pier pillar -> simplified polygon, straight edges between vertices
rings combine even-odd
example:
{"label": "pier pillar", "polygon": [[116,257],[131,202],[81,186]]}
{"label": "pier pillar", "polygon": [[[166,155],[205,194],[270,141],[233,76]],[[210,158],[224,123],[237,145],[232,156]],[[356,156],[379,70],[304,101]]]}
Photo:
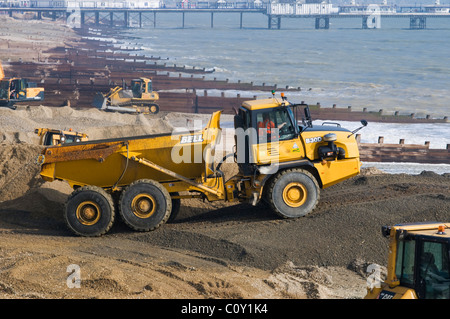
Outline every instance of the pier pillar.
{"label": "pier pillar", "polygon": [[37,18],[38,20],[42,20],[42,11],[38,11],[37,14]]}
{"label": "pier pillar", "polygon": [[185,26],[185,12],[182,12],[182,28],[186,27]]}
{"label": "pier pillar", "polygon": [[128,11],[124,11],[124,25],[127,29],[129,26],[129,13]]}
{"label": "pier pillar", "polygon": [[114,19],[113,21],[114,17],[113,19],[114,13],[112,12],[110,12],[110,21],[109,21],[110,23],[110,27],[113,27],[114,25],[114,21],[113,23]]}
{"label": "pier pillar", "polygon": [[240,29],[244,28],[243,27],[243,12],[240,12]]}
{"label": "pier pillar", "polygon": [[139,28],[142,28],[142,12],[139,12]]}
{"label": "pier pillar", "polygon": [[99,25],[100,20],[99,16],[99,12],[95,12],[95,25]]}
{"label": "pier pillar", "polygon": [[329,17],[317,17],[315,20],[315,29],[329,29]]}
{"label": "pier pillar", "polygon": [[281,17],[277,16],[269,15],[268,18],[268,29],[275,29],[273,28],[280,29],[281,27]]}
{"label": "pier pillar", "polygon": [[211,12],[211,16],[210,21],[211,28],[215,27],[214,26],[214,14],[215,13]]}
{"label": "pier pillar", "polygon": [[410,29],[426,29],[426,17],[422,16],[412,16],[414,17],[410,17]]}
{"label": "pier pillar", "polygon": [[153,14],[153,25],[155,29],[156,27],[156,11],[154,11]]}

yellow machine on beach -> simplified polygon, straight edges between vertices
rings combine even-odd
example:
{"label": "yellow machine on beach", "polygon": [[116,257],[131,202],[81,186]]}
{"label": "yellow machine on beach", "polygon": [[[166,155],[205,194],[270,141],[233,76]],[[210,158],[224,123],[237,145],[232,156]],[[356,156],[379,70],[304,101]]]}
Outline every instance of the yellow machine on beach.
{"label": "yellow machine on beach", "polygon": [[[202,198],[210,201],[249,202],[255,205],[261,200],[267,201],[275,212],[284,218],[294,218],[306,215],[314,209],[320,197],[320,190],[358,174],[360,170],[359,150],[353,133],[337,125],[314,127],[306,105],[304,124],[299,126],[295,115],[298,105],[274,97],[267,99],[243,102],[235,118],[235,152],[228,154],[218,163],[214,163],[215,149],[221,135],[220,120],[221,111],[213,113],[206,127],[202,130],[92,141],[66,145],[46,147],[37,160],[42,164],[40,174],[45,181],[65,180],[75,189],[67,201],[65,213],[67,224],[72,231],[82,236],[97,236],[106,233],[114,223],[116,206],[124,222],[134,230],[143,231],[153,230],[176,216],[181,198]],[[239,173],[227,180],[219,167],[231,156],[239,166]]]}
{"label": "yellow machine on beach", "polygon": [[37,87],[36,82],[30,82],[26,79],[20,78],[6,78],[4,72],[3,68],[0,62],[0,106],[5,106],[13,109],[17,108],[14,105],[20,102],[39,101],[44,100],[44,88]]}
{"label": "yellow machine on beach", "polygon": [[39,128],[35,129],[35,133],[40,137],[39,144],[47,146],[81,142],[84,141],[88,141],[88,137],[86,133],[76,132],[71,129],[67,130],[61,130],[46,128]]}
{"label": "yellow machine on beach", "polygon": [[92,105],[99,109],[109,111],[114,111],[126,113],[134,113],[155,114],[159,112],[159,106],[156,102],[159,98],[158,92],[152,91],[152,79],[142,77],[140,78],[131,80],[131,90],[126,90],[123,88],[118,86],[110,90],[106,95],[99,92],[95,96]]}
{"label": "yellow machine on beach", "polygon": [[449,261],[450,241],[449,223],[412,223],[392,226],[383,226],[382,231],[383,235],[389,238],[389,254],[386,280],[377,287],[369,288],[365,299],[450,299],[450,265]]}

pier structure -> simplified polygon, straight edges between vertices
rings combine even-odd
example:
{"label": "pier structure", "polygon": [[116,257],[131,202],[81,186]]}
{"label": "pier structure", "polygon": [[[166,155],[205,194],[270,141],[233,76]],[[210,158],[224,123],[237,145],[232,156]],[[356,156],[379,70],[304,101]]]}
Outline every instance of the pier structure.
{"label": "pier structure", "polygon": [[46,1],[38,2],[29,6],[20,6],[0,7],[0,11],[13,16],[14,13],[34,13],[37,19],[41,19],[44,15],[56,19],[61,18],[77,27],[82,27],[86,25],[104,25],[142,28],[150,26],[154,28],[158,27],[157,16],[170,13],[179,14],[182,28],[186,27],[186,15],[194,13],[204,13],[210,15],[210,26],[214,29],[214,17],[218,14],[236,13],[239,17],[239,27],[244,28],[244,14],[262,14],[267,16],[267,29],[282,29],[282,19],[313,19],[315,29],[330,29],[330,19],[360,19],[362,29],[373,29],[380,28],[380,19],[390,18],[409,19],[409,29],[425,29],[427,25],[427,19],[444,18],[450,18],[450,6],[442,6],[438,4],[434,6],[416,7],[394,7],[386,5],[378,5],[358,6],[354,5],[334,7],[331,3],[309,3],[315,0],[305,0],[307,4],[300,1],[293,3],[267,3],[256,0],[252,2],[228,2],[219,0],[218,2],[190,2],[184,1],[175,7],[167,7],[159,5],[155,7],[135,6],[109,7],[93,2],[86,4],[82,1],[76,2],[77,6],[53,6],[51,1],[47,6],[43,6]]}

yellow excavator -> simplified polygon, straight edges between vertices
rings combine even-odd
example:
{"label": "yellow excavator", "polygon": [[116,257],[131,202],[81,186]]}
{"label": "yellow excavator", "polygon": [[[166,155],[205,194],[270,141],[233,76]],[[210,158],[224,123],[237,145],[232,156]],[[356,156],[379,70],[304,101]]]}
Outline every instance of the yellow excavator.
{"label": "yellow excavator", "polygon": [[20,102],[39,101],[44,100],[44,88],[38,87],[35,82],[31,82],[26,79],[22,78],[6,78],[3,68],[0,62],[0,106],[5,106],[15,110],[16,104]]}
{"label": "yellow excavator", "polygon": [[450,266],[449,261],[450,239],[450,223],[420,223],[400,224],[392,226],[382,226],[382,235],[389,238],[389,251],[386,280],[369,288],[364,299],[450,299]]}
{"label": "yellow excavator", "polygon": [[[359,152],[354,133],[368,123],[353,131],[342,128],[339,124],[313,126],[308,106],[303,104],[292,104],[284,97],[245,101],[235,115],[235,151],[225,155],[220,162],[215,162],[215,149],[221,137],[220,119],[221,111],[213,113],[208,123],[202,130],[188,131],[100,140],[46,147],[36,160],[41,166],[41,176],[45,181],[66,180],[75,191],[68,198],[65,208],[65,218],[68,226],[75,234],[85,236],[99,236],[105,234],[113,225],[117,208],[124,222],[133,230],[142,231],[154,230],[169,220],[173,220],[178,212],[181,198],[198,198],[213,201],[244,202],[256,205],[262,200],[267,202],[275,213],[284,218],[295,218],[304,216],[314,210],[320,198],[320,189],[328,187],[358,174],[360,170]],[[221,168],[222,163],[234,159],[240,172],[226,180]],[[303,125],[299,125],[297,114],[298,107],[304,107]]]}
{"label": "yellow excavator", "polygon": [[67,130],[61,130],[46,128],[35,128],[35,133],[40,137],[39,142],[40,145],[48,146],[82,142],[88,141],[88,135],[80,132],[76,132],[71,129]]}
{"label": "yellow excavator", "polygon": [[121,112],[122,113],[133,113],[156,114],[159,112],[159,106],[156,102],[159,98],[158,92],[152,91],[152,79],[142,77],[140,78],[131,80],[131,89],[127,90],[122,87],[118,86],[112,89],[106,94],[99,92],[96,93],[93,100],[92,105],[100,110]]}

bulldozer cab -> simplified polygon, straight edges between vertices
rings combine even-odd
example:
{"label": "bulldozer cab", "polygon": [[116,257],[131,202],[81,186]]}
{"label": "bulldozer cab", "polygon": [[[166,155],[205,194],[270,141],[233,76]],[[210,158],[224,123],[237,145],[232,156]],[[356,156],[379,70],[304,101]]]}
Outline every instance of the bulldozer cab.
{"label": "bulldozer cab", "polygon": [[384,236],[390,237],[391,241],[390,245],[391,249],[388,264],[388,272],[386,281],[382,287],[377,290],[369,292],[366,298],[391,299],[409,298],[428,299],[450,299],[450,266],[449,262],[450,236],[448,229],[448,224],[422,224],[418,223],[383,227],[382,232]]}
{"label": "bulldozer cab", "polygon": [[133,94],[133,98],[137,98],[141,99],[142,98],[146,98],[147,94],[152,92],[152,83],[150,79],[144,78],[140,78],[138,79],[133,79],[131,82],[131,89]]}

